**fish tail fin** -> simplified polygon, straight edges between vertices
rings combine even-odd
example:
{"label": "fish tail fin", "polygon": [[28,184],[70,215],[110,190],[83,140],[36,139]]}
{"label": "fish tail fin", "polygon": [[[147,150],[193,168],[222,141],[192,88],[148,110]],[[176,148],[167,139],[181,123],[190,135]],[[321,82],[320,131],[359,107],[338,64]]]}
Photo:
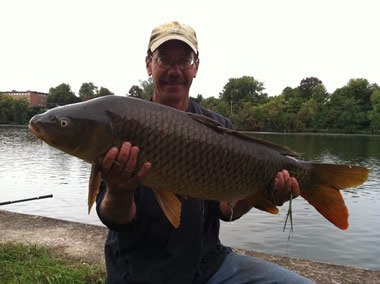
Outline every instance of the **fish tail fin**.
{"label": "fish tail fin", "polygon": [[100,161],[96,161],[92,163],[91,172],[89,180],[88,202],[88,214],[90,214],[91,209],[95,201],[96,197],[99,192],[99,190],[101,174],[99,170]]}
{"label": "fish tail fin", "polygon": [[358,166],[312,163],[312,174],[309,186],[305,190],[301,189],[301,196],[317,209],[323,216],[340,229],[344,230],[348,228],[348,212],[345,203],[339,190],[357,186],[365,182],[368,178],[370,171],[366,168]]}

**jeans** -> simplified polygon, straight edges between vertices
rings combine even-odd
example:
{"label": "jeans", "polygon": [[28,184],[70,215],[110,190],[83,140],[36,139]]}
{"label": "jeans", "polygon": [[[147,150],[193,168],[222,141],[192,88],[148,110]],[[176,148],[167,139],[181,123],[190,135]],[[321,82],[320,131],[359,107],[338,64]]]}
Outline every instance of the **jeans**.
{"label": "jeans", "polygon": [[220,268],[206,284],[218,284],[222,283],[229,284],[258,283],[262,284],[273,283],[282,283],[280,284],[290,283],[294,284],[299,283],[314,283],[314,282],[304,277],[275,264],[250,256],[241,255],[231,252],[226,257]]}

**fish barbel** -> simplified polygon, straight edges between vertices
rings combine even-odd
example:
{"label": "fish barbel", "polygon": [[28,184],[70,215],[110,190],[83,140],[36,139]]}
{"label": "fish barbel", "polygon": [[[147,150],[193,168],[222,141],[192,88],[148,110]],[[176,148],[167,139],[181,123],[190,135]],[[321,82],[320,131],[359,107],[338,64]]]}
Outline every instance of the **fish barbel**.
{"label": "fish barbel", "polygon": [[153,167],[141,183],[153,189],[157,200],[169,221],[177,228],[180,224],[181,203],[175,194],[209,200],[232,201],[246,199],[253,207],[272,213],[278,213],[278,209],[267,197],[267,190],[273,186],[274,179],[279,171],[286,169],[297,179],[300,187],[300,194],[326,218],[340,229],[348,229],[348,211],[339,190],[360,185],[368,179],[369,170],[360,166],[312,163],[295,159],[297,155],[288,148],[242,134],[236,131],[225,128],[215,121],[201,115],[179,111],[170,107],[138,99],[115,96],[108,96],[55,108],[34,117],[30,120],[29,127],[36,136],[52,146],[92,164],[89,186],[88,208],[89,212],[99,190],[101,161],[111,146],[120,147],[125,140],[140,147],[137,169],[145,162],[150,162]]}

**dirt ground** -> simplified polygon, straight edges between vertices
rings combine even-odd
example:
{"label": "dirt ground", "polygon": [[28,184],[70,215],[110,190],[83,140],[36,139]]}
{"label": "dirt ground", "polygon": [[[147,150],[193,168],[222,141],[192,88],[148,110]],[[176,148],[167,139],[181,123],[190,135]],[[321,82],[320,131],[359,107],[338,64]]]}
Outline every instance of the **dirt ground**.
{"label": "dirt ground", "polygon": [[[0,242],[12,241],[45,245],[52,247],[70,256],[81,258],[85,261],[92,263],[97,262],[104,262],[104,245],[107,233],[107,228],[100,226],[91,225],[66,221],[43,217],[16,213],[0,210]],[[343,284],[356,283],[360,284],[367,283],[380,283],[380,271],[373,271],[364,269],[300,259],[240,250],[235,249],[235,251],[241,254],[251,255],[280,265],[288,269],[305,276],[313,280],[317,283],[328,283]]]}

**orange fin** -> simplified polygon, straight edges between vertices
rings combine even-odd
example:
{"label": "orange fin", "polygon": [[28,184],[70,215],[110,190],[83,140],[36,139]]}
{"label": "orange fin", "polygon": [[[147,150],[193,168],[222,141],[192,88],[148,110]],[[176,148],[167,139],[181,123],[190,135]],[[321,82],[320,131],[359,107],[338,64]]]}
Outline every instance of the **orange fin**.
{"label": "orange fin", "polygon": [[100,168],[100,161],[96,161],[92,163],[91,172],[89,180],[88,202],[88,214],[89,214],[94,203],[97,195],[99,192],[100,179],[101,175],[99,168]]}
{"label": "orange fin", "polygon": [[159,204],[165,215],[171,224],[176,228],[178,228],[180,224],[181,207],[181,203],[180,201],[174,193],[165,191],[161,191],[155,190],[153,188],[153,191]]}
{"label": "orange fin", "polygon": [[257,193],[257,194],[250,196],[244,199],[248,201],[250,205],[260,210],[262,210],[268,212],[272,214],[278,214],[279,211],[277,207],[270,201],[269,201],[265,195],[261,193]]}
{"label": "orange fin", "polygon": [[340,192],[332,187],[325,185],[326,186],[318,185],[314,185],[312,190],[306,192],[301,194],[302,197],[307,200],[310,204],[314,206],[318,212],[320,212],[323,216],[340,229],[345,230],[348,228],[348,218],[349,214],[344,201]]}
{"label": "orange fin", "polygon": [[345,203],[339,190],[360,185],[367,180],[370,172],[367,168],[357,166],[313,163],[312,176],[309,188],[301,189],[301,196],[304,198],[320,212],[323,216],[340,229],[344,230],[348,228],[348,211],[345,205]]}

